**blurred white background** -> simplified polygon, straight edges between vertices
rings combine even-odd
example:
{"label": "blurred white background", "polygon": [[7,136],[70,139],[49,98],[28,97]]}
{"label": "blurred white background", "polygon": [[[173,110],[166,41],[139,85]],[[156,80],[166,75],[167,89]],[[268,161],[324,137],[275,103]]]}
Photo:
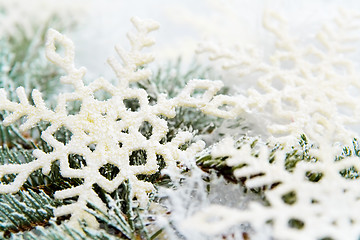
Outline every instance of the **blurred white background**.
{"label": "blurred white background", "polygon": [[175,59],[180,56],[189,61],[194,55],[194,51],[201,40],[210,40],[230,46],[236,44],[254,44],[265,50],[273,47],[273,36],[262,28],[262,18],[264,10],[268,9],[276,11],[289,22],[289,27],[300,40],[312,39],[323,24],[328,22],[336,16],[339,8],[351,9],[360,11],[360,1],[352,0],[319,0],[297,1],[275,0],[188,0],[176,1],[156,0],[152,1],[140,0],[131,1],[119,0],[111,0],[105,1],[93,0],[86,3],[90,13],[79,27],[78,31],[73,32],[70,36],[74,41],[76,46],[78,64],[88,67],[90,76],[94,77],[101,74],[110,75],[110,69],[106,63],[107,57],[114,55],[113,46],[118,43],[124,46],[129,47],[126,37],[126,33],[134,28],[129,21],[132,16],[137,16],[141,18],[151,18],[159,22],[161,26],[159,30],[153,34],[157,42],[156,46],[152,49],[157,58],[157,64],[162,64],[168,60]]}

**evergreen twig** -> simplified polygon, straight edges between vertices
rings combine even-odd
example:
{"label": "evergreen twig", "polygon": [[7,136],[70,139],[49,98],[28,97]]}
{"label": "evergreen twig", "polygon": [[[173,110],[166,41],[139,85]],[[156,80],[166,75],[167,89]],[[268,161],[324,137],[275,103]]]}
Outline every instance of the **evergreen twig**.
{"label": "evergreen twig", "polygon": [[28,190],[20,191],[16,194],[6,194],[0,196],[0,231],[4,231],[3,232],[4,237],[9,237],[10,233],[14,233],[22,231],[26,231],[30,230],[36,226],[40,225],[45,226],[53,215],[52,211],[55,206],[59,205],[59,201],[54,200],[43,191],[36,192],[29,189]]}

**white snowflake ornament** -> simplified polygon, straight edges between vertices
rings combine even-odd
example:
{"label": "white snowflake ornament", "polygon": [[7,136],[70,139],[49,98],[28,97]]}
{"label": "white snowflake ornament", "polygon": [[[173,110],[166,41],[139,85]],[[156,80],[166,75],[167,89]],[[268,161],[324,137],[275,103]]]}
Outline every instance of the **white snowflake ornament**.
{"label": "white snowflake ornament", "polygon": [[239,82],[246,83],[250,86],[240,90],[245,97],[248,108],[254,113],[260,113],[268,133],[278,141],[294,143],[299,135],[304,133],[314,140],[320,138],[334,138],[334,141],[347,142],[355,136],[353,126],[359,126],[360,113],[359,102],[360,85],[358,80],[359,76],[355,63],[348,58],[348,53],[357,50],[353,47],[359,35],[360,26],[359,22],[360,18],[359,14],[343,10],[332,24],[325,25],[310,44],[301,44],[301,41],[292,35],[286,21],[279,15],[271,11],[266,11],[263,19],[264,27],[276,36],[276,45],[268,58],[258,47],[236,46],[232,48],[226,48],[210,43],[204,43],[198,51],[209,54],[209,59],[216,62],[217,67],[220,63],[224,71],[234,73]]}
{"label": "white snowflake ornament", "polygon": [[[160,95],[156,105],[149,105],[147,92],[143,89],[131,88],[128,84],[149,78],[152,72],[148,69],[140,67],[153,61],[152,55],[141,53],[142,48],[154,45],[154,40],[146,35],[160,26],[156,22],[149,20],[145,21],[134,17],[132,21],[138,32],[128,35],[132,48],[129,52],[116,45],[116,51],[123,61],[122,65],[114,58],[110,58],[108,62],[116,74],[118,80],[116,86],[103,78],[98,78],[86,86],[82,79],[87,71],[84,67],[76,68],[74,62],[74,45],[72,41],[52,28],[47,33],[46,54],[48,59],[65,70],[67,74],[60,79],[63,84],[69,84],[74,88],[73,92],[59,94],[56,108],[52,110],[46,107],[39,91],[33,89],[32,96],[34,105],[30,105],[23,87],[16,89],[20,103],[8,101],[4,88],[0,90],[0,109],[12,112],[3,122],[6,126],[26,115],[26,121],[20,126],[20,130],[27,130],[32,128],[42,120],[51,124],[41,135],[41,138],[53,148],[52,152],[46,153],[38,149],[32,151],[37,160],[24,164],[11,164],[0,166],[0,176],[7,174],[18,174],[11,184],[0,184],[0,193],[16,193],[31,173],[40,168],[45,175],[49,173],[53,162],[59,160],[61,175],[66,178],[78,178],[84,180],[81,185],[56,192],[55,197],[59,199],[78,197],[77,201],[71,204],[61,206],[55,210],[55,216],[72,215],[70,220],[76,223],[78,219],[89,219],[89,215],[84,209],[89,201],[101,206],[102,202],[93,189],[94,183],[106,191],[111,192],[118,188],[121,183],[127,180],[131,183],[133,196],[143,205],[147,203],[147,193],[155,189],[150,182],[141,181],[136,176],[140,174],[152,174],[158,171],[157,155],[161,155],[165,161],[167,169],[176,169],[176,163],[193,157],[195,153],[204,147],[204,143],[200,141],[193,144],[184,151],[179,149],[181,145],[191,140],[193,135],[189,132],[179,132],[173,140],[162,145],[160,142],[166,135],[168,131],[167,123],[160,115],[170,118],[175,117],[175,107],[182,106],[195,107],[206,113],[222,117],[232,117],[237,115],[241,110],[240,104],[230,97],[221,95],[214,96],[222,86],[221,81],[192,80],[177,97],[167,100],[165,95]],[[98,170],[108,163],[119,169],[119,173],[111,180],[104,177]],[[133,152],[141,150],[146,153],[146,162],[142,165],[131,164],[129,158]],[[62,126],[71,132],[72,136],[69,142],[65,144],[57,140],[54,135]],[[86,163],[80,168],[75,169],[70,166],[68,158],[72,153],[81,156]],[[73,115],[68,113],[67,106],[71,101],[81,101],[81,106],[79,112]],[[152,126],[152,134],[148,139],[140,133],[139,129],[145,121]],[[93,95],[100,89],[110,94],[111,98],[104,101],[99,100]],[[140,107],[136,110],[127,108],[125,102],[130,99],[138,101]],[[191,96],[195,89],[201,89],[206,90],[200,99]],[[64,55],[57,53],[55,44],[62,46],[64,50]],[[225,110],[219,108],[223,105],[229,105],[233,108]],[[92,219],[92,223],[96,226],[96,220]]]}

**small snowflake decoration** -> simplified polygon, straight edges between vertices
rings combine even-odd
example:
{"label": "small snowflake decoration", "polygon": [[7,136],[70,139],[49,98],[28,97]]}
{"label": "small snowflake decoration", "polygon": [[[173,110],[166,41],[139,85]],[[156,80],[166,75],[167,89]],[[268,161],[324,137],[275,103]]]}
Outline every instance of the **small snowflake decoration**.
{"label": "small snowflake decoration", "polygon": [[[88,201],[92,202],[101,206],[102,202],[93,189],[94,183],[106,191],[111,192],[118,188],[120,184],[127,180],[131,183],[133,196],[143,205],[147,203],[147,193],[152,191],[154,187],[151,183],[138,180],[137,175],[142,174],[152,174],[158,171],[157,155],[161,155],[166,163],[166,168],[172,170],[176,169],[176,162],[182,162],[193,157],[195,153],[203,148],[204,142],[198,141],[185,150],[180,150],[179,146],[191,140],[193,135],[189,132],[179,132],[173,140],[162,145],[160,142],[166,135],[168,131],[167,123],[160,115],[170,118],[175,116],[175,107],[184,106],[199,108],[202,112],[221,117],[234,117],[241,109],[240,104],[232,97],[221,95],[214,96],[222,86],[221,81],[192,80],[176,98],[166,99],[166,95],[159,95],[156,105],[149,105],[147,92],[143,89],[131,88],[128,84],[149,78],[152,72],[148,69],[139,67],[154,61],[152,55],[140,52],[144,47],[151,46],[155,41],[146,34],[158,28],[158,24],[151,20],[131,19],[138,32],[128,34],[132,49],[128,52],[116,45],[116,50],[123,62],[121,65],[114,57],[108,60],[118,79],[116,86],[103,78],[98,78],[86,86],[82,79],[87,71],[84,67],[76,68],[74,62],[74,45],[72,41],[53,29],[49,30],[47,35],[46,52],[47,58],[65,70],[67,74],[60,79],[63,84],[70,84],[74,88],[73,92],[59,94],[56,107],[54,111],[47,108],[40,92],[34,89],[32,93],[33,105],[29,103],[24,88],[20,87],[16,90],[20,103],[12,102],[7,99],[5,89],[0,90],[0,109],[12,112],[3,122],[6,126],[26,115],[26,120],[19,128],[24,131],[32,128],[41,121],[49,122],[51,125],[41,134],[41,138],[54,148],[52,152],[46,153],[38,149],[32,151],[37,160],[26,164],[12,164],[0,166],[0,176],[7,174],[17,174],[15,180],[8,185],[0,184],[0,193],[16,193],[32,172],[42,168],[43,174],[48,174],[54,161],[59,160],[61,175],[67,178],[78,178],[83,179],[83,184],[76,187],[56,192],[55,197],[59,200],[78,196],[77,202],[54,209],[55,217],[70,214],[72,222],[85,218],[89,219],[89,215],[84,209]],[[113,180],[109,180],[100,174],[99,169],[107,163],[117,167],[120,171]],[[129,161],[130,154],[138,150],[143,150],[146,154],[146,162],[142,165],[132,165]],[[53,136],[62,126],[72,133],[71,139],[66,145],[59,141]],[[87,163],[79,169],[72,168],[69,164],[68,158],[70,154],[80,155]],[[80,111],[74,115],[67,113],[67,105],[74,101],[81,101]],[[152,134],[148,139],[139,132],[139,128],[145,121],[152,126]],[[136,98],[140,106],[136,111],[126,108],[124,101]],[[109,100],[101,101],[94,97],[94,93],[100,90],[108,92],[111,96]],[[195,89],[202,89],[206,91],[200,98],[191,96]],[[63,57],[56,52],[55,43],[62,45],[65,51]],[[219,107],[223,105],[231,105],[231,109],[224,110]]]}

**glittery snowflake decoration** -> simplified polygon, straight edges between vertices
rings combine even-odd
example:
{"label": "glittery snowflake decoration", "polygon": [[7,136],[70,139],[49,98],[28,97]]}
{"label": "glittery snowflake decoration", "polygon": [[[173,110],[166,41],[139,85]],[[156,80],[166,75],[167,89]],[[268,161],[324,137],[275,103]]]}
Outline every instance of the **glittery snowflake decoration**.
{"label": "glittery snowflake decoration", "polygon": [[355,64],[344,56],[348,53],[354,51],[353,43],[357,40],[360,16],[355,13],[343,10],[333,24],[325,25],[317,35],[317,39],[309,44],[304,45],[296,38],[292,34],[285,20],[279,15],[270,11],[266,12],[263,19],[264,27],[276,36],[276,48],[267,59],[257,47],[236,46],[234,49],[208,43],[204,44],[198,51],[209,54],[211,60],[216,61],[217,66],[220,62],[224,70],[236,75],[239,82],[246,82],[251,86],[240,90],[247,99],[247,105],[252,112],[262,114],[264,126],[269,133],[279,141],[282,137],[284,142],[295,139],[303,133],[313,138],[334,138],[334,141],[348,141],[354,135],[350,127],[354,124],[359,125],[360,113],[359,97],[360,87]]}
{"label": "glittery snowflake decoration", "polygon": [[[250,189],[264,189],[264,197],[267,203],[251,202],[247,208],[242,210],[220,205],[210,205],[185,221],[186,226],[206,234],[214,234],[223,233],[232,226],[242,224],[249,224],[256,234],[265,231],[266,227],[270,227],[269,234],[276,239],[322,239],[326,238],[337,239],[358,239],[360,232],[359,227],[360,219],[358,210],[360,206],[359,193],[359,181],[357,173],[351,176],[344,174],[347,169],[360,169],[359,156],[353,155],[349,156],[343,155],[339,158],[333,159],[339,150],[329,143],[323,143],[320,149],[311,148],[307,145],[303,145],[305,149],[296,149],[297,154],[301,154],[301,151],[306,151],[301,160],[297,162],[293,168],[289,166],[289,151],[278,149],[273,151],[263,143],[254,144],[253,141],[242,141],[240,147],[232,138],[226,138],[214,147],[211,154],[213,158],[226,157],[225,163],[230,167],[235,167],[234,176],[245,181],[245,186]],[[359,148],[355,144],[355,152]]]}
{"label": "glittery snowflake decoration", "polygon": [[[222,233],[233,225],[248,224],[257,234],[269,230],[269,238],[280,239],[359,239],[360,233],[359,224],[360,188],[358,171],[360,167],[358,142],[352,139],[356,135],[349,125],[360,123],[359,94],[359,77],[354,62],[345,58],[345,53],[350,50],[348,44],[356,39],[352,34],[359,29],[358,21],[360,16],[343,10],[340,17],[335,20],[336,25],[325,26],[317,36],[319,41],[316,45],[301,46],[297,40],[290,34],[283,19],[273,12],[266,12],[264,19],[264,26],[276,35],[277,39],[275,51],[270,57],[268,62],[255,48],[240,48],[236,51],[227,51],[216,46],[207,45],[201,50],[212,53],[211,58],[225,60],[223,67],[228,70],[235,70],[242,80],[250,79],[256,83],[244,93],[247,97],[247,107],[254,113],[269,112],[268,116],[264,115],[263,123],[271,135],[268,144],[244,140],[239,146],[230,136],[213,147],[211,154],[213,158],[225,159],[223,163],[232,168],[235,178],[241,180],[248,189],[262,189],[265,202],[251,202],[246,209],[236,209],[220,205],[211,205],[185,221],[186,226],[208,234]],[[298,139],[301,133],[306,133],[308,143],[303,149],[292,140]],[[342,149],[349,143],[355,146],[351,151]],[[289,159],[293,156],[297,156],[297,160],[289,164]],[[273,140],[278,144],[274,145]]]}
{"label": "glittery snowflake decoration", "polygon": [[[72,41],[52,28],[47,32],[46,54],[48,59],[65,70],[67,74],[60,79],[63,84],[69,84],[74,88],[73,92],[59,94],[56,108],[52,110],[46,107],[40,92],[34,89],[32,93],[32,98],[34,105],[30,104],[23,87],[19,87],[16,91],[19,99],[19,103],[9,101],[6,97],[5,89],[0,90],[0,108],[12,113],[4,119],[3,124],[8,125],[25,116],[25,120],[19,128],[24,131],[33,128],[41,121],[50,123],[46,130],[41,133],[41,138],[53,148],[53,152],[47,153],[37,149],[32,152],[37,160],[24,164],[11,164],[0,166],[0,176],[7,174],[17,174],[15,180],[9,184],[0,184],[0,193],[16,193],[31,173],[40,168],[45,175],[49,173],[53,162],[59,160],[61,175],[66,178],[78,178],[83,180],[82,185],[55,192],[55,198],[62,199],[78,197],[77,201],[71,204],[61,206],[54,210],[55,216],[71,215],[70,221],[75,222],[79,219],[89,218],[89,214],[84,210],[88,201],[101,206],[102,202],[92,188],[95,183],[110,194],[126,180],[131,183],[133,196],[144,206],[147,202],[147,193],[155,189],[150,182],[141,181],[136,176],[140,174],[150,175],[158,171],[157,155],[161,155],[166,163],[166,169],[175,171],[178,162],[193,158],[195,153],[203,148],[204,143],[200,141],[192,144],[185,150],[181,150],[180,146],[192,139],[192,132],[180,132],[170,142],[160,143],[168,131],[167,122],[159,115],[171,118],[175,116],[175,107],[182,106],[195,107],[206,113],[221,117],[234,117],[241,109],[240,105],[233,98],[223,95],[215,95],[222,86],[222,82],[205,80],[191,80],[177,97],[168,100],[164,94],[159,96],[155,105],[149,105],[147,92],[143,89],[130,87],[130,83],[141,81],[150,77],[151,71],[143,66],[153,61],[152,55],[140,52],[145,47],[151,46],[155,41],[147,35],[159,27],[155,21],[133,18],[132,21],[138,32],[127,34],[132,47],[128,52],[118,46],[114,47],[122,60],[122,64],[114,58],[109,58],[108,62],[117,76],[117,81],[115,85],[101,77],[86,86],[82,79],[87,71],[84,67],[76,68],[74,62],[74,45]],[[118,173],[111,181],[99,173],[99,169],[108,163],[120,169]],[[129,163],[129,158],[133,152],[141,150],[146,153],[146,163],[139,165]],[[65,144],[57,140],[54,135],[61,128],[66,128],[72,135],[70,141]],[[75,169],[70,166],[68,158],[71,154],[80,155],[86,163],[80,168]],[[75,114],[68,114],[67,106],[74,101],[81,102],[80,110]],[[152,133],[150,137],[143,136],[139,129],[144,122],[152,126]],[[96,92],[101,90],[111,95],[109,99],[101,101],[95,97]],[[127,108],[125,102],[128,100],[138,101],[139,109]],[[191,95],[197,89],[201,89],[205,92],[199,98]],[[61,46],[64,50],[64,54],[57,53],[56,46]],[[222,109],[223,105],[232,106],[232,108]]]}

